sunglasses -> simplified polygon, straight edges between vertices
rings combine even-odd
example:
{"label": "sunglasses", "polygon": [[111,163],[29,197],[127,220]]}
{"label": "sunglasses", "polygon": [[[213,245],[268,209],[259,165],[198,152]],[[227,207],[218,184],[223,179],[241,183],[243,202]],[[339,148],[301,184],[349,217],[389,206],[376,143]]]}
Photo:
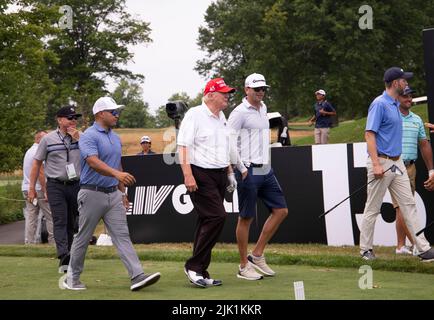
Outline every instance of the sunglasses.
{"label": "sunglasses", "polygon": [[104,110],[104,111],[109,113],[116,117],[117,116],[121,115],[120,114],[120,112],[116,109],[112,110]]}
{"label": "sunglasses", "polygon": [[256,92],[261,92],[259,91],[267,92],[268,88],[266,87],[259,87],[255,88],[251,88]]}
{"label": "sunglasses", "polygon": [[78,120],[78,116],[67,116],[67,118],[66,116],[67,120],[71,121],[74,120]]}

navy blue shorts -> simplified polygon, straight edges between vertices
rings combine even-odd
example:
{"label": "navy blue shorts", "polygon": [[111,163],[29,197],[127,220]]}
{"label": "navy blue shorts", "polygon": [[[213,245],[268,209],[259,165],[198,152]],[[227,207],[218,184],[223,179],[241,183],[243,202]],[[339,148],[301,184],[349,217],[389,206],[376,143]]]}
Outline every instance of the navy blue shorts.
{"label": "navy blue shorts", "polygon": [[[255,217],[257,208],[257,199],[260,198],[264,203],[270,212],[275,208],[287,208],[287,206],[285,198],[281,188],[275,176],[272,167],[267,174],[252,174],[253,168],[249,167],[246,179],[242,181],[241,174],[237,169],[235,173],[238,184],[237,190],[238,192],[240,217],[245,218],[250,218]],[[254,168],[256,172],[259,168]]]}

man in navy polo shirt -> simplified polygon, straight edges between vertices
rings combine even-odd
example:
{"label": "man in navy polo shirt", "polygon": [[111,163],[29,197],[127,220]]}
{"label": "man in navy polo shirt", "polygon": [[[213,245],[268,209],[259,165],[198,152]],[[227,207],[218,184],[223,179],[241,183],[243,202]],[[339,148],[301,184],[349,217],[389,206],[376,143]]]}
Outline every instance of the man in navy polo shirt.
{"label": "man in navy polo shirt", "polygon": [[314,132],[315,140],[315,144],[327,144],[328,142],[330,129],[333,121],[331,117],[336,115],[336,111],[332,106],[326,99],[326,92],[322,89],[315,92],[315,96],[317,101],[314,106],[315,114],[310,120],[311,124],[315,123],[315,128]]}
{"label": "man in navy polo shirt", "polygon": [[411,192],[409,178],[401,156],[402,150],[402,122],[397,99],[408,84],[407,80],[414,75],[410,72],[404,72],[401,68],[393,67],[386,70],[384,75],[385,91],[372,102],[369,108],[365,133],[369,157],[367,161],[367,173],[368,181],[375,180],[368,185],[366,201],[360,235],[360,253],[363,259],[372,260],[376,258],[373,249],[373,241],[375,224],[377,217],[381,210],[384,194],[388,189],[399,205],[403,217],[410,233],[415,242],[416,249],[420,252],[419,257],[425,261],[434,261],[434,252],[424,235],[416,236],[416,232],[420,229],[416,208],[416,204]]}
{"label": "man in navy polo shirt", "polygon": [[95,117],[95,123],[85,131],[80,140],[81,163],[80,190],[77,198],[80,216],[79,223],[79,231],[74,239],[71,250],[71,256],[67,276],[63,284],[64,288],[72,290],[86,290],[85,286],[79,279],[83,269],[85,256],[89,242],[98,223],[102,219],[125,266],[131,279],[130,289],[134,291],[157,282],[160,277],[160,273],[144,274],[142,266],[134,249],[130,238],[126,218],[126,214],[129,204],[124,188],[135,183],[135,179],[131,174],[122,171],[121,162],[121,142],[119,137],[113,130],[119,118],[119,110],[122,106],[118,105],[111,97],[102,97],[97,100],[93,107],[93,113]]}

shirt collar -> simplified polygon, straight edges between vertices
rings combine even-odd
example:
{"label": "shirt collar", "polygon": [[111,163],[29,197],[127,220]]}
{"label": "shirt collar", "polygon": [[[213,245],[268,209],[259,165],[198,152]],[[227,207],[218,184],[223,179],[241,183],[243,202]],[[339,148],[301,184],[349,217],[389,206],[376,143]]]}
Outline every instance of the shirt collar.
{"label": "shirt collar", "polygon": [[414,113],[410,111],[409,110],[409,114],[407,115],[405,115],[400,112],[402,117],[407,119],[413,117]]}
{"label": "shirt collar", "polygon": [[[206,102],[202,102],[202,103],[201,107],[203,108],[205,112],[208,116],[216,118],[215,114],[213,114],[209,108],[205,103]],[[222,116],[222,111],[219,111],[218,116],[219,120]]]}
{"label": "shirt collar", "polygon": [[247,99],[247,97],[244,97],[242,101],[242,102],[246,109],[252,108],[252,109],[256,110],[260,110],[264,105],[264,104],[261,100],[261,104],[259,109],[258,109],[250,104]]}
{"label": "shirt collar", "polygon": [[382,95],[383,97],[388,103],[393,104],[397,106],[399,105],[399,104],[398,100],[394,99],[389,95],[388,95],[386,91],[383,91],[383,95]]}
{"label": "shirt collar", "polygon": [[98,131],[108,133],[111,131],[111,128],[110,128],[107,130],[103,128],[95,121],[93,125],[94,128]]}

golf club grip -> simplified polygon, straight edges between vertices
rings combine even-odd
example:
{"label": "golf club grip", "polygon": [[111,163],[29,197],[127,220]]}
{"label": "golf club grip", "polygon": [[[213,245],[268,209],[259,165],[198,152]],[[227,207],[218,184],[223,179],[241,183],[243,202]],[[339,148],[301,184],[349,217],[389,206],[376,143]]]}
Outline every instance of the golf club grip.
{"label": "golf club grip", "polygon": [[[354,195],[366,187],[371,183],[377,179],[375,178],[374,178],[366,184],[361,187],[355,191],[346,198],[340,202],[332,208],[320,215],[319,218],[321,218],[333,210],[348,199],[352,196]],[[387,169],[383,173],[383,174],[390,170],[394,165],[393,165]]]}

